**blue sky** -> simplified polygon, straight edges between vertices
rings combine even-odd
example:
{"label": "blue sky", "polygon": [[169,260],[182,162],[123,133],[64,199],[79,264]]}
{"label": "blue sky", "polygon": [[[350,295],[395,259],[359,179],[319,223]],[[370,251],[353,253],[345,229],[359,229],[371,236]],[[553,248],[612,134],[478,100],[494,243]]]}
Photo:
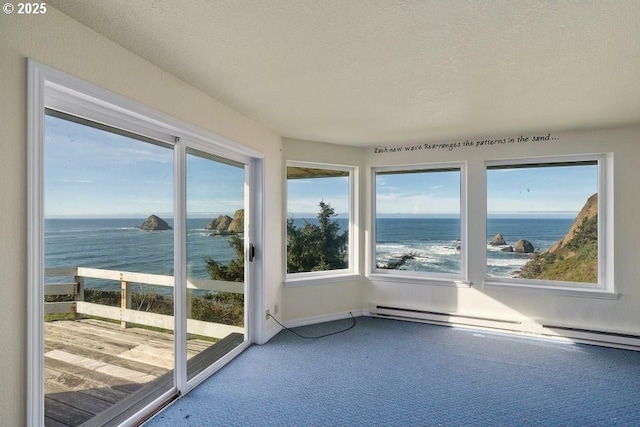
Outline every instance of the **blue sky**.
{"label": "blue sky", "polygon": [[[50,217],[145,217],[151,214],[173,216],[173,149],[145,142],[52,117],[47,115],[45,123],[45,216]],[[194,155],[187,155],[187,209],[190,215],[210,216],[222,213],[232,213],[244,205],[244,172],[243,168],[198,157]]]}
{"label": "blue sky", "polygon": [[[45,146],[45,213],[47,217],[113,216],[145,217],[151,214],[173,216],[173,153],[172,149],[47,116]],[[588,197],[597,191],[597,166],[581,166],[489,170],[487,176],[488,212],[492,215],[511,215],[578,212]],[[379,174],[376,179],[376,196],[377,210],[380,215],[454,215],[459,213],[459,172],[430,172],[401,174]],[[244,169],[240,167],[193,155],[187,155],[187,209],[190,216],[211,216],[223,213],[230,214],[244,205]],[[320,200],[330,203],[338,214],[348,210],[348,179],[344,177],[289,180],[287,184],[287,212],[298,217],[318,214]]]}
{"label": "blue sky", "polygon": [[405,174],[376,174],[376,207],[378,214],[385,215],[410,214],[417,215],[460,215],[460,173],[456,171],[443,171],[439,172],[416,172]]}
{"label": "blue sky", "polygon": [[489,214],[534,213],[546,213],[551,212],[576,214],[583,207],[588,197],[597,192],[598,182],[598,171],[596,165],[582,165],[578,166],[563,166],[517,169],[499,169],[487,171],[487,197],[488,203],[487,210]]}
{"label": "blue sky", "polygon": [[[492,216],[531,215],[574,215],[579,212],[589,196],[597,192],[597,166],[585,165],[491,170],[487,172],[487,213]],[[378,216],[451,216],[460,214],[460,172],[443,171],[439,172],[422,172],[399,174],[377,174],[376,179],[376,208]],[[288,200],[287,211],[297,216],[315,215],[320,200],[330,203],[338,213],[346,213],[348,184],[345,178],[291,179],[288,184]]]}
{"label": "blue sky", "polygon": [[[566,215],[571,216],[576,214],[584,205],[588,197],[597,192],[597,166],[592,165],[584,166],[563,166],[491,170],[487,172],[487,210],[490,215]],[[460,176],[459,172],[444,171],[397,174],[379,174],[376,178],[376,203],[377,213],[381,216],[402,216],[409,215],[432,216],[443,216],[460,215]],[[340,214],[346,212],[347,200],[347,185],[346,178],[323,178],[319,179],[290,180],[288,184],[288,212],[298,216],[318,213],[317,207],[320,200],[331,203]]]}
{"label": "blue sky", "polygon": [[348,212],[349,196],[348,198],[349,186],[348,177],[331,177],[329,178],[291,179],[287,181],[287,211],[288,215],[300,218],[305,217],[315,217],[319,211],[319,203],[323,201],[330,204],[338,214],[344,214]]}
{"label": "blue sky", "polygon": [[243,165],[226,164],[211,158],[202,157],[202,155],[188,152],[187,157],[187,217],[208,217],[213,213],[217,215],[222,214],[232,215],[235,211],[244,207],[245,174]]}

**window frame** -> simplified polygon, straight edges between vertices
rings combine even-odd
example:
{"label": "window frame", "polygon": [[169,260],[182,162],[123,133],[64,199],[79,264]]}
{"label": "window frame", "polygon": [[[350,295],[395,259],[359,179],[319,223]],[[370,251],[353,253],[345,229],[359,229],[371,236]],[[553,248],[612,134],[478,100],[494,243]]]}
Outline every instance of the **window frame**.
{"label": "window frame", "polygon": [[[469,279],[469,253],[468,230],[468,199],[467,162],[445,162],[441,163],[433,163],[386,166],[376,166],[371,168],[371,208],[369,248],[368,277],[373,280],[390,281],[395,282],[442,286],[449,286],[467,288],[472,285]],[[453,274],[382,269],[377,268],[376,256],[377,244],[377,193],[376,178],[378,172],[409,173],[421,171],[430,171],[447,170],[459,170],[460,178],[460,272]]]}
{"label": "window frame", "polygon": [[564,296],[601,298],[606,299],[617,299],[619,295],[615,292],[614,281],[614,227],[613,220],[614,216],[613,191],[613,153],[598,153],[596,154],[587,154],[488,160],[484,162],[485,194],[484,237],[487,233],[487,199],[488,195],[487,182],[487,172],[492,167],[525,167],[529,164],[533,167],[541,167],[561,164],[569,166],[573,163],[595,162],[597,166],[598,220],[598,283],[588,283],[530,279],[491,277],[487,275],[487,250],[484,254],[483,290],[502,290],[506,289]]}
{"label": "window frame", "polygon": [[[187,393],[255,342],[264,343],[264,297],[263,276],[264,260],[260,253],[264,240],[264,154],[258,151],[200,128],[30,59],[28,63],[28,117],[27,128],[28,150],[28,256],[27,301],[28,310],[27,365],[27,425],[34,426],[44,424],[44,326],[42,316],[44,312],[44,181],[44,143],[45,133],[44,120],[46,108],[62,111],[67,114],[153,139],[172,147],[174,154],[174,221],[178,229],[174,240],[174,266],[175,288],[175,319],[174,380],[171,388],[131,416],[124,424],[131,424],[143,419],[177,396]],[[186,253],[184,225],[186,221],[186,183],[184,158],[187,148],[194,148],[248,165],[245,182],[251,188],[250,195],[246,195],[251,227],[244,246],[247,252],[251,241],[258,249],[257,255],[247,270],[245,283],[251,283],[251,292],[245,287],[245,295],[249,295],[245,317],[245,341],[233,350],[190,380],[186,376],[186,315],[185,311],[186,269],[184,258]]]}
{"label": "window frame", "polygon": [[283,245],[284,254],[283,259],[284,264],[283,269],[285,276],[285,287],[295,287],[318,284],[343,282],[356,279],[360,277],[357,261],[359,257],[358,230],[358,176],[358,167],[350,165],[288,160],[285,164],[285,172],[284,209],[285,216],[284,235],[286,243],[288,239],[286,227],[286,221],[289,215],[288,209],[289,193],[288,188],[287,167],[297,167],[315,169],[334,170],[348,173],[348,222],[349,226],[348,233],[348,268],[342,269],[308,272],[287,273],[287,244]]}

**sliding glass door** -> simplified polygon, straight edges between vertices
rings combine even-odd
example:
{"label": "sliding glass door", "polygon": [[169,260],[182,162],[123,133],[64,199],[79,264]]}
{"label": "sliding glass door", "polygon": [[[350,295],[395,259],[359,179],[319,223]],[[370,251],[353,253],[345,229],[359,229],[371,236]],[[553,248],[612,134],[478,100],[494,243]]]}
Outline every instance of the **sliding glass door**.
{"label": "sliding glass door", "polygon": [[189,381],[245,339],[245,246],[247,201],[245,164],[189,148],[186,152],[186,262],[187,278],[186,301],[187,329],[187,376]]}
{"label": "sliding glass door", "polygon": [[49,109],[45,121],[44,162],[44,311],[43,315],[45,391],[45,425],[79,425],[90,420],[97,425],[112,418],[113,408],[142,393],[164,393],[174,386],[170,380],[174,365],[174,312],[173,147],[166,143]]}
{"label": "sliding glass door", "polygon": [[184,394],[249,345],[248,314],[252,298],[250,280],[260,267],[248,268],[253,257],[249,219],[260,194],[251,178],[262,163],[251,151],[172,118],[153,111],[52,70],[30,63],[32,96],[30,108],[29,261],[29,426],[134,425],[179,395]]}

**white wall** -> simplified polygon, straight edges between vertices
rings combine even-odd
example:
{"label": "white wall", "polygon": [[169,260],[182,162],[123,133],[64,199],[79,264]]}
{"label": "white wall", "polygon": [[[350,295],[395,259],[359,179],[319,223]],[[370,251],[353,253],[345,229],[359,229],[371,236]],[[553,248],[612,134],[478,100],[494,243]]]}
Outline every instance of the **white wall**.
{"label": "white wall", "polygon": [[[265,154],[266,188],[279,188],[281,184],[281,140],[278,135],[200,92],[83,26],[49,6],[45,15],[37,16],[1,15],[0,20],[0,110],[2,154],[0,158],[0,199],[2,203],[0,218],[2,229],[0,236],[0,268],[2,296],[0,300],[0,342],[4,343],[0,356],[0,383],[5,391],[0,403],[3,425],[20,426],[26,423],[26,370],[27,244],[27,58],[31,58],[212,132],[261,151]],[[265,232],[265,247],[276,248],[281,247],[281,199],[278,191],[265,198],[268,226]],[[279,296],[279,285],[281,281],[281,250],[264,251],[265,261],[266,306],[273,306]]]}
{"label": "white wall", "polygon": [[[310,321],[341,316],[350,311],[359,311],[368,307],[364,292],[366,289],[361,278],[355,280],[290,287],[283,287],[282,298],[283,304],[282,319],[293,323]],[[366,173],[363,160],[363,151],[357,148],[325,143],[283,138],[283,152],[285,161],[303,161],[339,165],[354,166],[358,168],[358,173],[361,178]],[[364,264],[364,251],[360,250],[355,269],[362,271]],[[365,219],[365,212],[360,205],[358,222],[363,227]],[[282,187],[284,193],[286,186],[286,163],[282,170]],[[364,249],[364,233],[357,232],[359,247]],[[364,197],[365,181],[360,179],[358,193]],[[286,246],[282,245],[283,257],[286,263]],[[283,227],[282,240],[286,242],[286,228]],[[283,209],[286,213],[286,200],[283,200]],[[287,270],[283,262],[283,271]]]}
{"label": "white wall", "polygon": [[[640,264],[637,257],[640,252],[640,228],[637,224],[640,201],[637,188],[640,181],[640,127],[612,129],[576,132],[552,133],[549,142],[517,142],[519,135],[497,135],[485,138],[464,137],[459,140],[437,142],[433,144],[473,142],[471,147],[423,149],[412,151],[392,151],[393,146],[370,148],[361,149],[315,142],[284,139],[283,146],[285,160],[302,160],[355,165],[360,168],[361,259],[361,279],[343,283],[330,283],[298,288],[285,288],[283,292],[284,319],[294,324],[351,310],[366,310],[372,302],[419,308],[428,311],[513,320],[534,324],[546,324],[640,335]],[[486,242],[482,220],[476,222],[473,209],[469,214],[469,247],[473,254],[468,263],[476,265],[468,279],[475,285],[467,288],[371,280],[365,276],[364,254],[370,223],[371,189],[370,166],[406,165],[436,162],[467,162],[469,207],[485,206],[485,161],[514,158],[583,154],[614,153],[614,245],[615,291],[620,294],[617,300],[552,295],[513,290],[484,290],[482,275]],[[504,138],[515,138],[513,143],[476,146],[475,141]],[[538,132],[524,132],[522,136],[549,135],[549,131],[543,129]]]}
{"label": "white wall", "polygon": [[[366,163],[370,166],[395,165],[449,161],[466,161],[468,168],[469,220],[469,236],[470,266],[475,263],[479,268],[471,269],[470,281],[474,284],[471,288],[465,288],[371,281],[368,288],[368,301],[420,308],[429,311],[502,318],[598,330],[640,333],[640,292],[638,255],[640,248],[640,229],[637,224],[640,201],[638,195],[640,148],[640,128],[617,129],[579,132],[551,133],[550,141],[532,142],[518,142],[519,135],[498,135],[488,138],[468,138],[474,144],[468,147],[440,148],[409,151],[385,152],[384,146],[365,150]],[[482,212],[474,213],[474,207],[484,207],[485,189],[484,161],[535,156],[569,155],[606,152],[614,155],[614,192],[615,290],[621,294],[618,300],[612,300],[539,294],[531,291],[499,290],[483,290],[482,264],[486,241],[484,233]],[[500,138],[515,138],[513,143],[477,146],[474,142]],[[538,132],[523,133],[523,136],[548,135],[549,131],[542,129]],[[452,141],[442,141],[448,143],[467,142],[467,137]],[[370,203],[370,183],[367,184],[367,203]],[[474,216],[478,216],[481,221],[474,221]]]}

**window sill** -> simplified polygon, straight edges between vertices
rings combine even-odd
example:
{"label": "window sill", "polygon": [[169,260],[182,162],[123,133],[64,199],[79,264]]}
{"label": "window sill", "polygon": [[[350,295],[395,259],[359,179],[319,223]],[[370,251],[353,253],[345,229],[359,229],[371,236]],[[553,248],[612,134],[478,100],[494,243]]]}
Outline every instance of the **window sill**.
{"label": "window sill", "polygon": [[373,281],[379,281],[425,285],[441,286],[445,286],[461,288],[470,288],[473,284],[467,280],[457,277],[442,277],[407,274],[400,274],[396,273],[390,274],[384,273],[372,272],[367,276]]}
{"label": "window sill", "polygon": [[546,295],[586,298],[591,298],[613,300],[619,300],[620,294],[603,288],[587,287],[589,285],[580,286],[562,285],[552,284],[548,282],[536,283],[526,282],[518,283],[514,283],[513,280],[508,282],[492,278],[484,281],[482,286],[483,290],[505,290],[532,293]]}
{"label": "window sill", "polygon": [[362,278],[363,277],[359,274],[350,271],[348,272],[320,272],[298,273],[294,275],[287,276],[284,284],[285,288],[291,288],[304,286],[319,285],[354,281]]}

